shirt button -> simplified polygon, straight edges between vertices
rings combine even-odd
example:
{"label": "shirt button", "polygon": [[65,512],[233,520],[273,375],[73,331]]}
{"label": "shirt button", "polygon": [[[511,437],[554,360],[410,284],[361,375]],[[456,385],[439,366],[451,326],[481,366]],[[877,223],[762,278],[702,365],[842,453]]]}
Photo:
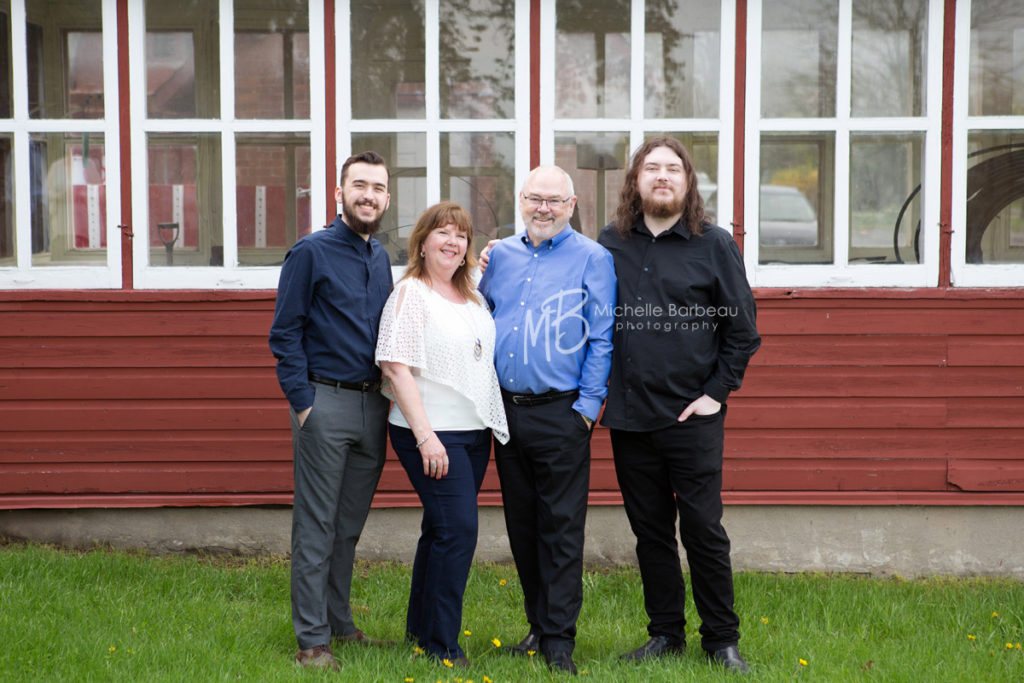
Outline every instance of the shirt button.
{"label": "shirt button", "polygon": [[513,353],[509,353],[509,356],[510,358],[514,358],[514,354]]}
{"label": "shirt button", "polygon": [[524,306],[526,302],[522,301],[520,303],[521,306]]}
{"label": "shirt button", "polygon": [[643,270],[644,272],[648,272],[649,270],[649,268],[648,267],[644,267]]}
{"label": "shirt button", "polygon": [[642,301],[643,300],[642,296],[638,296],[637,299],[638,301]]}
{"label": "shirt button", "polygon": [[538,258],[538,254],[536,253],[534,253],[533,256],[533,258]]}
{"label": "shirt button", "polygon": [[533,278],[529,277],[527,278],[526,279],[527,282],[531,282]]}
{"label": "shirt button", "polygon": [[513,330],[516,331],[518,331],[518,326],[514,326]]}

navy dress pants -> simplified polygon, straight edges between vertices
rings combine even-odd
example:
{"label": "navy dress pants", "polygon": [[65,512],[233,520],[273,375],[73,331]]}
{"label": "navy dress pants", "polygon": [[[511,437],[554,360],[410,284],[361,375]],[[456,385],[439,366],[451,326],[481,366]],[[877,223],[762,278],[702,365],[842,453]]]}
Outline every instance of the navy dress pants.
{"label": "navy dress pants", "polygon": [[414,560],[408,609],[406,631],[429,654],[439,659],[456,659],[465,655],[458,642],[462,627],[463,596],[478,538],[478,519],[477,496],[485,474],[490,452],[490,430],[454,431],[436,431],[437,436],[445,447],[449,461],[448,474],[439,480],[424,475],[422,459],[412,430],[389,424],[391,443],[423,505],[423,518]]}

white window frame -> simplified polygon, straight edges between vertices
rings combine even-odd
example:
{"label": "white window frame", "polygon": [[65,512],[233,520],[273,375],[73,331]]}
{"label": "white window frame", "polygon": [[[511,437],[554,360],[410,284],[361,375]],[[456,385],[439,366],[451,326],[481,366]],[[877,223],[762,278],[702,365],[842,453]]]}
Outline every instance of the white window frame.
{"label": "white window frame", "polygon": [[[130,80],[131,84],[133,233],[134,286],[141,289],[277,289],[280,266],[238,266],[236,191],[236,133],[304,133],[309,135],[311,156],[311,216],[314,228],[318,225],[317,208],[325,206],[325,132],[323,3],[313,0],[308,3],[310,67],[310,119],[235,119],[234,39],[234,0],[218,0],[220,117],[198,119],[149,119],[147,114],[145,47],[146,22],[144,2],[129,2]],[[215,133],[221,137],[223,266],[156,266],[149,264],[150,251],[148,228],[148,160],[147,137],[148,133]]]}
{"label": "white window frame", "polygon": [[971,264],[966,262],[966,222],[967,208],[968,139],[971,132],[989,130],[1024,130],[1024,116],[969,116],[969,84],[972,4],[970,0],[959,0],[956,4],[956,21],[954,71],[954,92],[962,95],[954,97],[952,149],[952,191],[951,214],[952,234],[951,273],[952,285],[959,287],[1019,287],[1024,285],[1024,264]]}
{"label": "white window frame", "polygon": [[[529,109],[530,65],[529,61],[530,17],[530,0],[516,0],[514,23],[515,74],[514,119],[470,119],[442,118],[440,114],[440,0],[424,0],[425,41],[425,116],[421,119],[377,119],[353,118],[350,87],[351,79],[351,10],[349,0],[342,0],[337,4],[335,18],[336,52],[336,128],[338,132],[336,168],[340,171],[342,164],[352,154],[351,135],[362,133],[413,133],[425,135],[426,144],[426,207],[445,199],[441,193],[441,135],[445,133],[510,133],[514,135],[515,175],[517,179],[525,176],[529,169],[530,115]],[[405,272],[405,265],[396,265],[391,268],[396,280]]]}
{"label": "white window frame", "polygon": [[[717,118],[645,118],[645,69],[646,17],[644,0],[631,0],[630,15],[630,69],[629,118],[588,118],[584,119],[556,118],[556,57],[554,49],[542,50],[540,70],[540,136],[541,164],[554,164],[556,134],[560,132],[590,132],[629,133],[629,163],[633,154],[653,131],[666,131],[684,133],[716,133],[718,137],[717,202],[717,223],[730,231],[733,218],[733,199],[734,137],[735,41],[736,19],[735,4],[729,0],[721,0],[719,99]],[[554,0],[543,0],[541,12],[541,44],[549,46],[556,45],[556,4]]]}
{"label": "white window frame", "polygon": [[[749,278],[753,286],[770,287],[802,286],[917,287],[937,286],[938,281],[939,243],[940,139],[942,102],[943,0],[930,0],[928,11],[927,94],[926,117],[851,117],[852,41],[852,0],[839,0],[838,29],[836,114],[834,118],[765,119],[761,117],[761,67],[762,3],[752,1],[748,6],[745,172],[745,228],[744,254]],[[833,229],[834,263],[828,265],[806,264],[759,264],[760,147],[762,134],[788,131],[833,133],[835,142]],[[922,182],[923,198],[921,213],[921,264],[849,264],[850,135],[861,132],[924,132],[925,158]]]}
{"label": "white window frame", "polygon": [[[121,207],[120,182],[119,97],[117,73],[117,37],[116,0],[101,0],[103,59],[104,115],[103,119],[34,119],[29,117],[28,104],[26,13],[24,0],[10,0],[11,38],[11,72],[12,119],[0,120],[0,134],[10,134],[12,139],[13,215],[16,249],[16,266],[0,268],[0,289],[108,289],[121,287],[121,236],[118,229]],[[31,236],[30,136],[34,133],[86,133],[103,133],[106,176],[106,265],[32,265]]]}

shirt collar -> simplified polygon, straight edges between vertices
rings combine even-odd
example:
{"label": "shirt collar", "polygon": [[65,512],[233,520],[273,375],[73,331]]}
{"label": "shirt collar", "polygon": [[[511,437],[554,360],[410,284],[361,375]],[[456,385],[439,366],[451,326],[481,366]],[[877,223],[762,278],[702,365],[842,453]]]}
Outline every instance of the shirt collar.
{"label": "shirt collar", "polygon": [[[686,239],[689,240],[692,234],[685,224],[681,217],[676,223],[667,230],[660,233],[659,237],[669,233],[673,233]],[[632,225],[632,231],[636,232],[642,235],[654,237],[653,234],[646,225],[642,216]]]}
{"label": "shirt collar", "polygon": [[[574,231],[571,226],[567,224],[561,231],[551,238],[543,241],[536,249],[542,248],[546,246],[549,248],[554,248],[558,246],[567,239]],[[534,249],[533,244],[529,238],[528,232],[524,230],[520,238],[524,245],[529,249]]]}
{"label": "shirt collar", "polygon": [[357,249],[363,250],[367,249],[373,251],[379,242],[372,236],[366,240],[347,225],[340,214],[335,219],[334,224],[337,229],[337,233],[342,241]]}

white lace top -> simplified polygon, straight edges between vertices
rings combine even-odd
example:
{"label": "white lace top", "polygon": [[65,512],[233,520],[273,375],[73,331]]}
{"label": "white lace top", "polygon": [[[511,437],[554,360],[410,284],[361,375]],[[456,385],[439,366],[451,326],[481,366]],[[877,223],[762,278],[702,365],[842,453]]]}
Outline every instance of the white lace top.
{"label": "white lace top", "polygon": [[[470,302],[460,305],[446,299],[420,280],[408,277],[398,283],[386,303],[382,315],[376,350],[376,362],[387,361],[410,366],[432,429],[442,431],[490,428],[501,443],[509,441],[508,429],[493,361],[495,334],[494,323],[486,304]],[[392,424],[409,427],[398,406],[394,402],[389,419]],[[381,393],[395,400],[389,384],[385,379]],[[481,345],[479,360],[473,355],[478,338]]]}

